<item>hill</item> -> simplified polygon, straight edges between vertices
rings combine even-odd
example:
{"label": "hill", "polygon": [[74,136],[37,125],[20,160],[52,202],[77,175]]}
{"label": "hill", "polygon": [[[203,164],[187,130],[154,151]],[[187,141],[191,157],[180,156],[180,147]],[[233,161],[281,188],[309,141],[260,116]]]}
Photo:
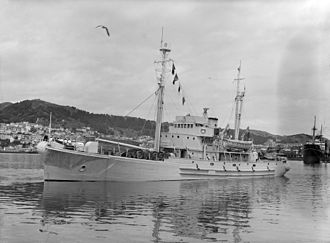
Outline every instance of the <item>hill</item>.
{"label": "hill", "polygon": [[13,104],[10,102],[3,102],[5,103],[0,103],[0,111],[9,106]]}
{"label": "hill", "polygon": [[84,127],[90,127],[99,132],[106,134],[113,134],[118,133],[122,135],[133,136],[142,134],[143,135],[153,135],[155,127],[155,123],[144,119],[132,117],[115,116],[106,114],[96,114],[81,110],[71,106],[62,106],[37,99],[35,100],[26,100],[12,104],[6,105],[0,105],[4,109],[0,109],[0,122],[5,123],[26,121],[28,122],[41,124],[47,126],[49,123],[50,112],[52,112],[52,127],[61,127],[74,129]]}
{"label": "hill", "polygon": [[[81,110],[71,106],[64,106],[51,103],[37,99],[33,100],[26,100],[15,103],[6,102],[0,104],[0,122],[4,123],[28,121],[28,122],[41,124],[48,127],[49,121],[49,115],[52,111],[52,127],[61,127],[74,129],[84,127],[90,127],[99,132],[104,134],[108,134],[112,135],[117,134],[132,137],[140,135],[145,135],[154,136],[155,122],[141,118],[117,116],[105,114],[96,114]],[[305,134],[301,134],[285,136],[274,135],[264,131],[255,130],[251,130],[250,133],[255,144],[263,144],[270,139],[274,141],[279,141],[283,143],[304,143],[312,138],[310,136]],[[168,124],[165,122],[164,130],[168,130]],[[231,129],[230,134],[234,133]]]}

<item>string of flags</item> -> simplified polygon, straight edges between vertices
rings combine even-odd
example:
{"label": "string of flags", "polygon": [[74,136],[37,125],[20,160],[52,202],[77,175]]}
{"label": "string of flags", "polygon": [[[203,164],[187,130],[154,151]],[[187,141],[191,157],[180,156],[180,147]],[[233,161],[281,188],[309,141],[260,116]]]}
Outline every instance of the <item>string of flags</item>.
{"label": "string of flags", "polygon": [[[175,85],[177,81],[178,83],[178,92],[182,94],[183,95],[183,92],[182,87],[180,83],[178,75],[176,71],[176,68],[173,61],[172,65],[172,69],[171,72],[174,77],[172,82],[174,86]],[[182,105],[184,105],[186,100],[185,101],[185,97],[183,96],[182,97]]]}

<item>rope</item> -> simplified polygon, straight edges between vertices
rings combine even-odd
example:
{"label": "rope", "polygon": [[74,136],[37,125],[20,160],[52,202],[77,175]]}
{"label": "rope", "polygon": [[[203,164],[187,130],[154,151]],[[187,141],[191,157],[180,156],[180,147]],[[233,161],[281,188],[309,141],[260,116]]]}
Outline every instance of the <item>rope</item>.
{"label": "rope", "polygon": [[[151,111],[152,110],[156,110],[152,108],[155,106],[155,105],[157,101],[156,102],[156,97],[155,95],[155,99],[153,103],[152,103],[150,108],[149,109],[147,116],[148,117]],[[140,133],[142,134],[143,131],[145,127],[148,120],[146,118],[143,126],[141,129]]]}
{"label": "rope", "polygon": [[138,105],[125,115],[126,116],[128,116],[129,115],[142,105],[144,103],[148,100],[154,95],[155,95],[155,94],[158,90],[155,92],[154,92],[144,100],[140,103]]}

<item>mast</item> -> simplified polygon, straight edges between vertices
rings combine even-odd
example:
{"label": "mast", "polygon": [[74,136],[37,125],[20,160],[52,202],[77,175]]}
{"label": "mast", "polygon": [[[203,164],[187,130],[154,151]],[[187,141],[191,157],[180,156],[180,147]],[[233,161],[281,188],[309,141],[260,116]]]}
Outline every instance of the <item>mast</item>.
{"label": "mast", "polygon": [[161,55],[161,62],[160,60],[161,66],[161,73],[160,78],[158,84],[158,89],[157,94],[158,98],[157,105],[157,113],[155,135],[155,142],[154,147],[155,151],[159,152],[160,144],[160,140],[161,126],[163,115],[164,95],[165,82],[167,67],[166,63],[170,60],[167,59],[168,54],[171,50],[168,48],[168,44],[163,42],[163,29],[162,27],[161,45],[160,49]]}
{"label": "mast", "polygon": [[315,133],[317,129],[316,128],[316,116],[314,116],[314,125],[312,129],[313,133],[312,141],[313,145],[315,141]]}
{"label": "mast", "polygon": [[51,135],[52,118],[52,112],[50,112],[50,119],[48,131],[49,135],[49,139]]}
{"label": "mast", "polygon": [[236,105],[235,106],[235,130],[234,139],[237,140],[239,139],[239,131],[240,127],[241,117],[243,102],[243,98],[245,94],[245,89],[244,87],[244,91],[240,91],[240,81],[244,79],[242,78],[240,78],[241,65],[241,61],[240,60],[240,64],[237,70],[238,70],[237,78],[233,80],[237,81],[237,90],[235,100]]}

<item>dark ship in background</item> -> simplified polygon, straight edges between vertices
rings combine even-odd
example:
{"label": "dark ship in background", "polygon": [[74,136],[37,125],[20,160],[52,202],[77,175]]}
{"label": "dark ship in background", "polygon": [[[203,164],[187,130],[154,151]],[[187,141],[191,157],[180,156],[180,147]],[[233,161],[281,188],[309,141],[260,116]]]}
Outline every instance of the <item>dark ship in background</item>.
{"label": "dark ship in background", "polygon": [[312,137],[312,141],[308,142],[307,143],[303,145],[303,160],[305,164],[320,164],[322,160],[323,161],[328,161],[329,159],[329,148],[328,141],[322,137],[322,125],[319,135],[316,135],[316,117],[314,117],[314,125],[312,129],[313,132]]}

